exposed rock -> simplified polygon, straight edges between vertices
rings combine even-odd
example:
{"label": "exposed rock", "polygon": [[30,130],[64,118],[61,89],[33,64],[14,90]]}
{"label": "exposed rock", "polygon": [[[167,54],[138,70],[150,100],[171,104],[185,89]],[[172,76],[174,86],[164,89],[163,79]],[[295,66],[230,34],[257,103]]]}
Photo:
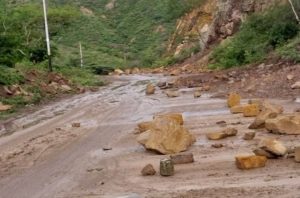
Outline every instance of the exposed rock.
{"label": "exposed rock", "polygon": [[129,69],[125,69],[125,71],[124,71],[126,75],[130,75],[131,74],[131,70]]}
{"label": "exposed rock", "polygon": [[220,132],[209,133],[207,134],[206,135],[209,140],[218,140],[233,136],[236,136],[237,134],[237,130],[234,128],[228,128]]}
{"label": "exposed rock", "polygon": [[183,117],[181,113],[167,113],[165,114],[158,114],[154,116],[153,117],[154,121],[156,119],[169,119],[173,120],[179,124],[179,125],[183,125],[184,124],[184,120]]}
{"label": "exposed rock", "polygon": [[254,150],[253,149],[253,153],[258,156],[264,156],[268,158],[268,159],[272,159],[277,158],[277,156],[263,149],[259,148],[258,148]]}
{"label": "exposed rock", "polygon": [[250,140],[254,139],[254,138],[256,134],[255,132],[248,132],[244,134],[243,139],[246,140]]}
{"label": "exposed rock", "polygon": [[131,70],[131,74],[137,74],[141,73],[140,69],[136,67],[135,67]]}
{"label": "exposed rock", "polygon": [[194,162],[194,158],[192,153],[179,153],[181,154],[171,155],[170,158],[172,160],[173,164],[183,164],[192,163]]}
{"label": "exposed rock", "polygon": [[155,86],[151,83],[149,83],[146,88],[146,95],[153,95],[155,92]]}
{"label": "exposed rock", "polygon": [[62,91],[67,92],[71,91],[73,89],[68,85],[61,85],[60,88]]}
{"label": "exposed rock", "polygon": [[4,105],[1,101],[0,104],[0,113],[2,111],[6,111],[11,109],[12,107],[12,105]]}
{"label": "exposed rock", "polygon": [[153,127],[149,130],[143,133],[138,136],[137,141],[141,144],[147,149],[156,151],[163,154],[173,154],[185,151],[196,141],[195,137],[186,129],[182,126],[178,124],[175,120],[162,118],[160,119],[155,119],[153,123]]}
{"label": "exposed rock", "polygon": [[289,115],[291,116],[286,115],[282,115],[275,118],[266,120],[265,125],[266,129],[270,132],[278,134],[297,135],[299,135],[300,133],[300,115],[294,114],[296,115]]}
{"label": "exposed rock", "polygon": [[198,98],[201,97],[201,92],[199,91],[195,91],[194,94],[194,98]]}
{"label": "exposed rock", "polygon": [[232,114],[234,114],[243,113],[244,111],[244,109],[245,105],[237,105],[232,107],[231,106],[230,110]]}
{"label": "exposed rock", "polygon": [[74,128],[78,128],[82,125],[79,123],[72,123],[72,127]]}
{"label": "exposed rock", "polygon": [[267,110],[271,110],[269,111],[276,112],[278,114],[279,114],[283,113],[283,109],[284,110],[282,106],[275,104],[273,104],[267,101],[264,101],[262,105],[262,111]]}
{"label": "exposed rock", "polygon": [[224,145],[220,143],[217,143],[210,145],[214,148],[222,148]]}
{"label": "exposed rock", "polygon": [[260,148],[272,154],[272,155],[279,156],[283,156],[287,153],[287,149],[280,141],[273,139],[263,139],[260,144]]}
{"label": "exposed rock", "polygon": [[162,159],[160,162],[160,175],[163,176],[170,176],[174,175],[174,165],[171,159]]}
{"label": "exposed rock", "polygon": [[264,128],[265,126],[265,121],[268,119],[276,118],[278,114],[277,112],[273,112],[272,110],[268,109],[266,110],[265,110],[259,113],[255,120],[254,121],[249,127],[249,129],[255,129]]}
{"label": "exposed rock", "polygon": [[299,163],[300,161],[300,147],[296,147],[295,150],[295,161]]}
{"label": "exposed rock", "polygon": [[234,159],[236,159],[236,164],[237,168],[244,170],[258,168],[265,167],[267,160],[268,159],[264,156],[260,156],[254,155],[252,156],[238,156]]}
{"label": "exposed rock", "polygon": [[173,91],[169,90],[165,92],[167,96],[171,98],[175,97],[179,97],[179,92],[177,91]]}
{"label": "exposed rock", "polygon": [[248,104],[257,104],[258,105],[260,110],[264,110],[263,109],[264,100],[260,99],[250,99],[248,102]]}
{"label": "exposed rock", "polygon": [[114,72],[115,75],[120,75],[125,74],[123,73],[125,72],[120,69],[115,69]]}
{"label": "exposed rock", "polygon": [[142,169],[141,174],[144,176],[151,176],[156,174],[156,172],[152,164],[149,164],[147,165]]}
{"label": "exposed rock", "polygon": [[204,91],[208,91],[212,88],[208,85],[206,85],[202,87],[202,90]]}
{"label": "exposed rock", "polygon": [[228,98],[227,103],[229,108],[239,105],[240,105],[241,97],[239,94],[235,93],[230,93]]}
{"label": "exposed rock", "polygon": [[143,122],[138,124],[138,125],[139,132],[137,133],[142,133],[148,130],[150,130],[153,125],[153,122],[151,121],[149,122]]}
{"label": "exposed rock", "polygon": [[258,115],[260,111],[259,108],[260,107],[256,104],[251,104],[244,106],[243,111],[244,118],[245,117],[254,117]]}
{"label": "exposed rock", "polygon": [[167,82],[163,81],[161,81],[157,83],[157,85],[159,88],[166,87],[167,86]]}
{"label": "exposed rock", "polygon": [[219,121],[215,123],[219,125],[222,127],[226,127],[227,125],[226,121]]}
{"label": "exposed rock", "polygon": [[292,85],[291,88],[294,89],[300,89],[300,81],[298,81]]}
{"label": "exposed rock", "polygon": [[294,75],[290,74],[288,75],[287,76],[287,80],[293,80],[294,79]]}

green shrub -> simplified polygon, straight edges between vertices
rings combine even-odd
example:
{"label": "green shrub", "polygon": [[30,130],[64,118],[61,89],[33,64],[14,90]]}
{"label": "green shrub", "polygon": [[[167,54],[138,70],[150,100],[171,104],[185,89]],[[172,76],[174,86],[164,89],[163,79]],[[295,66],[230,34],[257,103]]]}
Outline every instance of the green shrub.
{"label": "green shrub", "polygon": [[211,57],[213,64],[210,66],[214,67],[227,68],[234,66],[238,66],[255,62],[260,61],[266,57],[269,52],[281,46],[290,39],[296,36],[299,30],[299,26],[289,6],[283,6],[274,8],[263,14],[255,14],[249,17],[247,21],[242,25],[240,30],[233,39],[229,39],[219,46],[214,49]]}
{"label": "green shrub", "polygon": [[24,77],[16,70],[12,68],[9,68],[5,66],[1,66],[0,64],[0,85],[8,85],[19,84],[24,82]]}

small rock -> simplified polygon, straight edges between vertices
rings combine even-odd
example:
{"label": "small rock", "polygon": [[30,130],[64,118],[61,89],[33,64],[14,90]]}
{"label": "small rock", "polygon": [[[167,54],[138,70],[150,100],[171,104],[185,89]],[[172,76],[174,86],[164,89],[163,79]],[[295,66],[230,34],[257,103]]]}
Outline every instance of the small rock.
{"label": "small rock", "polygon": [[81,127],[81,123],[72,123],[72,127],[74,128],[78,128]]}
{"label": "small rock", "polygon": [[170,76],[177,76],[182,72],[178,69],[175,69],[170,72]]}
{"label": "small rock", "polygon": [[256,104],[249,104],[251,105],[246,105],[243,109],[243,116],[246,117],[254,117],[258,115],[260,111],[259,106]]}
{"label": "small rock", "polygon": [[295,150],[295,161],[299,163],[300,161],[300,147],[296,147]]}
{"label": "small rock", "polygon": [[170,158],[172,160],[173,164],[183,164],[192,163],[194,162],[194,158],[192,153],[180,153],[182,154],[171,155]]}
{"label": "small rock", "polygon": [[220,132],[211,133],[207,134],[206,135],[209,140],[218,140],[233,136],[236,136],[237,134],[237,130],[234,128],[228,128]]}
{"label": "small rock", "polygon": [[290,87],[293,89],[300,89],[300,81],[299,81],[295,83]]}
{"label": "small rock", "polygon": [[274,139],[263,139],[260,144],[260,148],[268,152],[269,152],[274,155],[280,157],[280,156],[284,156],[287,152],[287,148],[279,141]]}
{"label": "small rock", "polygon": [[67,92],[72,90],[72,88],[70,86],[66,85],[61,85],[60,87],[62,91],[63,91]]}
{"label": "small rock", "polygon": [[157,85],[159,88],[166,87],[167,86],[167,82],[163,81],[161,81],[157,83]]}
{"label": "small rock", "polygon": [[268,158],[269,159],[273,159],[277,158],[275,155],[263,149],[258,148],[254,150],[253,149],[253,153],[258,156],[264,156]]}
{"label": "small rock", "polygon": [[235,93],[230,93],[228,98],[227,103],[229,108],[233,107],[237,105],[240,105],[241,97],[239,94]]}
{"label": "small rock", "polygon": [[109,147],[105,147],[101,149],[104,151],[109,151],[113,149]]}
{"label": "small rock", "polygon": [[245,133],[243,137],[244,140],[250,140],[254,139],[254,138],[256,134],[255,132],[247,132],[249,133]]}
{"label": "small rock", "polygon": [[171,159],[162,159],[160,162],[160,175],[163,176],[170,176],[174,175],[174,165]]}
{"label": "small rock", "polygon": [[152,164],[149,164],[147,165],[142,169],[141,174],[144,176],[151,176],[156,174],[156,172]]}
{"label": "small rock", "polygon": [[288,75],[287,76],[287,80],[293,80],[294,79],[294,75],[290,74]]}
{"label": "small rock", "polygon": [[269,119],[276,118],[278,114],[276,113],[278,112],[273,112],[272,110],[268,109],[266,110],[265,110],[259,113],[257,117],[256,117],[254,121],[249,127],[249,129],[256,129],[263,128],[265,127],[265,123],[267,119]]}
{"label": "small rock", "polygon": [[198,98],[201,97],[201,92],[199,91],[195,91],[194,94],[194,98]]}
{"label": "small rock", "polygon": [[204,91],[208,91],[212,88],[208,85],[206,85],[202,87],[202,90]]}
{"label": "small rock", "polygon": [[214,148],[222,148],[224,145],[220,143],[218,143],[210,145]]}
{"label": "small rock", "polygon": [[167,96],[171,98],[175,97],[179,97],[179,92],[177,91],[173,91],[169,90],[165,92]]}
{"label": "small rock", "polygon": [[220,121],[216,122],[216,124],[221,126],[222,127],[226,127],[227,125],[226,121]]}
{"label": "small rock", "polygon": [[155,92],[155,88],[153,84],[151,83],[149,83],[146,88],[146,95],[153,95]]}
{"label": "small rock", "polygon": [[1,101],[0,104],[0,113],[2,111],[6,111],[11,109],[13,107],[10,105],[4,105]]}
{"label": "small rock", "polygon": [[115,69],[114,72],[115,75],[120,75],[125,74],[123,73],[125,72],[120,69]]}
{"label": "small rock", "polygon": [[267,160],[268,159],[264,156],[260,156],[255,155],[251,156],[238,156],[234,159],[236,159],[236,164],[237,168],[244,170],[252,169],[257,168],[265,167]]}

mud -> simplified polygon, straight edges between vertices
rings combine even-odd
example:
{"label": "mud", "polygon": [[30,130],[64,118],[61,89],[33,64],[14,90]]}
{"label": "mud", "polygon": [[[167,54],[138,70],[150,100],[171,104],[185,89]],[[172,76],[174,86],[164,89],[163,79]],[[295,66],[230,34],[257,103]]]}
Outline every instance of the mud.
{"label": "mud", "polygon": [[[238,170],[233,162],[236,154],[250,154],[262,137],[272,137],[282,140],[289,148],[299,144],[300,136],[281,136],[270,134],[263,130],[258,131],[253,141],[243,141],[243,135],[252,130],[246,129],[254,118],[244,118],[240,115],[232,115],[227,108],[225,100],[212,98],[205,94],[196,100],[193,96],[193,88],[179,90],[182,94],[176,98],[168,98],[159,89],[155,95],[145,96],[145,84],[149,82],[157,82],[165,77],[157,75],[151,76],[136,76],[118,77],[114,79],[112,84],[96,92],[83,94],[51,104],[32,114],[14,120],[13,125],[17,126],[12,134],[0,138],[0,197],[18,198],[23,197],[37,198],[41,197],[46,198],[96,197],[102,198],[125,197],[149,197],[153,198],[168,197],[264,197],[298,197],[300,189],[300,180],[299,165],[291,159],[283,159],[269,160],[265,168],[246,171]],[[179,112],[183,113],[186,127],[197,137],[197,142],[188,150],[194,154],[195,161],[193,164],[175,165],[175,176],[165,178],[158,175],[144,178],[139,171],[150,162],[158,172],[160,160],[166,157],[147,151],[136,142],[134,132],[137,123],[151,119],[154,113]],[[225,121],[227,126],[239,129],[238,136],[218,141],[207,141],[205,134],[222,128],[221,121]],[[271,100],[285,107],[286,112],[293,112],[299,104],[290,100],[273,99]],[[212,148],[211,145],[217,143],[223,144],[223,148]],[[74,122],[82,124],[78,129],[71,126]]]}

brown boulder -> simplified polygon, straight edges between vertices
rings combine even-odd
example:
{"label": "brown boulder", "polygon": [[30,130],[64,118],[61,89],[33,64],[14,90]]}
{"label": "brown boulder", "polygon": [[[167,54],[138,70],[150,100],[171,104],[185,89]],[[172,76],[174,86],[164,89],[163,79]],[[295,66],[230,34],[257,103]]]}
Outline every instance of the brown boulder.
{"label": "brown boulder", "polygon": [[244,106],[243,111],[243,116],[246,117],[254,117],[258,115],[260,111],[259,108],[260,107],[256,104],[252,104]]}
{"label": "brown boulder", "polygon": [[249,129],[255,129],[264,128],[265,126],[265,121],[268,119],[276,118],[278,114],[278,113],[271,110],[271,109],[267,109],[259,113],[257,117],[256,117],[254,121],[249,127]]}
{"label": "brown boulder", "polygon": [[167,96],[171,98],[175,97],[179,97],[179,92],[177,91],[173,91],[169,90],[165,92]]}
{"label": "brown boulder", "polygon": [[237,105],[232,107],[231,106],[230,110],[232,114],[234,114],[243,113],[244,111],[244,109],[245,105]]}
{"label": "brown boulder", "polygon": [[156,119],[169,119],[173,120],[179,124],[179,125],[183,125],[184,124],[184,120],[182,114],[180,113],[168,113],[164,114],[158,114],[153,117],[154,121]]}
{"label": "brown boulder", "polygon": [[200,91],[195,91],[194,94],[194,98],[198,98],[202,96],[200,95],[202,95]]}
{"label": "brown boulder", "polygon": [[236,159],[236,164],[237,168],[244,170],[257,168],[264,167],[265,167],[266,161],[267,163],[267,158],[264,156],[258,156],[255,155],[251,156],[237,156]]}
{"label": "brown boulder", "polygon": [[255,132],[247,132],[249,133],[245,133],[243,137],[244,140],[250,140],[254,139],[254,138],[256,134]]}
{"label": "brown boulder", "polygon": [[143,133],[138,136],[137,141],[141,144],[147,149],[156,151],[163,154],[173,154],[185,151],[196,141],[195,137],[186,129],[175,121],[170,119],[166,119],[162,118],[163,119],[155,119],[153,123],[153,127],[149,130]]}
{"label": "brown boulder", "polygon": [[209,140],[218,140],[233,136],[236,136],[238,131],[234,128],[228,128],[220,132],[209,133],[207,134],[206,135]]}
{"label": "brown boulder", "polygon": [[239,94],[235,93],[230,93],[227,101],[227,104],[229,108],[239,105],[240,105],[241,97]]}
{"label": "brown boulder", "polygon": [[147,165],[142,169],[141,174],[144,176],[151,176],[156,174],[156,172],[152,164],[149,164]]}
{"label": "brown boulder", "polygon": [[268,158],[268,159],[272,159],[277,158],[275,155],[263,149],[259,148],[258,148],[254,150],[253,149],[253,153],[258,156],[264,156]]}
{"label": "brown boulder", "polygon": [[151,95],[155,93],[155,86],[151,83],[149,83],[146,88],[146,95]]}
{"label": "brown boulder", "polygon": [[152,127],[153,123],[154,122],[149,121],[151,122],[143,122],[138,124],[139,133],[142,133],[148,130]]}
{"label": "brown boulder", "polygon": [[298,114],[294,114],[296,115],[284,116],[279,116],[273,119],[270,119],[266,120],[265,125],[266,129],[270,132],[278,134],[297,135],[299,135],[300,133],[300,115]]}
{"label": "brown boulder", "polygon": [[271,110],[269,111],[276,112],[278,114],[284,113],[283,112],[284,110],[282,106],[268,102],[269,101],[264,101],[262,105],[262,111],[267,110]]}
{"label": "brown boulder", "polygon": [[192,153],[179,153],[181,154],[171,155],[170,158],[172,160],[173,164],[183,164],[192,163],[194,162],[194,158]]}
{"label": "brown boulder", "polygon": [[279,141],[274,139],[269,138],[271,139],[266,139],[262,140],[260,144],[260,148],[266,151],[267,152],[271,153],[271,154],[280,157],[278,156],[283,156],[287,153],[288,149]]}

